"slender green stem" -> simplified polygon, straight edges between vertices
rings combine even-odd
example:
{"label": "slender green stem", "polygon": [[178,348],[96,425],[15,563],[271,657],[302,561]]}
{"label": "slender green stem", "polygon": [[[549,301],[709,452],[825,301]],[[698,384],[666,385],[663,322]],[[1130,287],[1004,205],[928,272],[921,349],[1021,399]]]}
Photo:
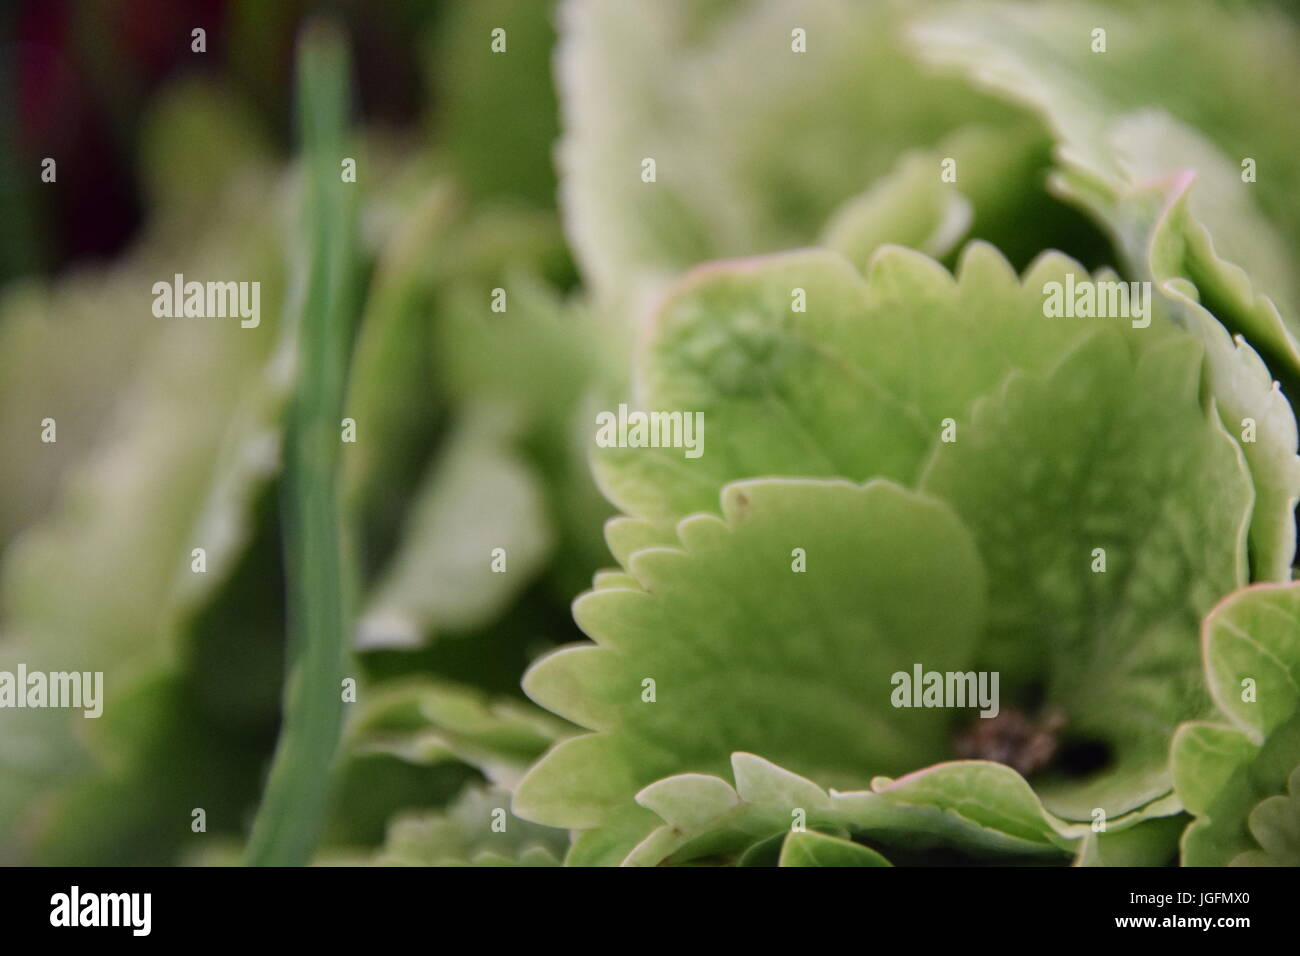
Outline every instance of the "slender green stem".
{"label": "slender green stem", "polygon": [[290,316],[298,337],[298,385],[290,407],[282,501],[288,618],[288,654],[281,731],[267,784],[246,852],[249,865],[300,865],[308,862],[325,820],[331,771],[342,727],[342,684],[349,614],[339,510],[340,427],[356,282],[355,248],[356,222],[355,186],[341,181],[350,85],[350,66],[344,41],[333,29],[315,23],[306,29],[299,47],[298,102],[305,166],[304,216],[306,260],[299,314]]}

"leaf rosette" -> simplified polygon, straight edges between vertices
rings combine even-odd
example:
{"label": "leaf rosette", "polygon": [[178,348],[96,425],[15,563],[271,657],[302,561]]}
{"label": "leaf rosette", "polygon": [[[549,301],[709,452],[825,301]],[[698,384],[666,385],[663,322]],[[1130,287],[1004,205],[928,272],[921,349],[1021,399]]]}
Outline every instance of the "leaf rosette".
{"label": "leaf rosette", "polygon": [[[829,820],[830,837],[942,833],[939,849],[959,851],[984,830],[1031,839],[1036,850],[1067,859],[1091,822],[1105,818],[1111,832],[1176,812],[1167,745],[1179,723],[1208,714],[1196,637],[1201,618],[1220,598],[1248,581],[1247,539],[1256,495],[1247,461],[1205,390],[1205,349],[1154,303],[1152,321],[1049,317],[1043,305],[1052,282],[1109,280],[1056,253],[1042,256],[1020,280],[992,247],[974,243],[953,275],[921,254],[891,246],[876,251],[863,277],[833,252],[808,251],[703,267],[666,296],[638,345],[634,399],[639,408],[704,412],[704,454],[688,459],[679,448],[596,447],[593,465],[603,492],[628,515],[607,525],[607,539],[622,570],[602,573],[573,609],[592,645],[562,649],[533,665],[524,688],[541,705],[594,732],[559,743],[535,766],[516,791],[515,812],[539,822],[580,830],[576,859],[624,859],[655,829],[644,788],[685,773],[724,779],[735,753],[751,753],[831,794],[863,794],[873,805],[910,807],[882,831],[866,818]],[[1002,708],[1031,721],[1061,715],[1051,758],[1021,774],[985,760],[957,760],[979,719],[971,709],[899,707],[891,698],[893,676],[921,664],[926,671],[998,673]],[[1020,809],[1006,818],[970,807],[1009,801]],[[794,288],[805,293],[806,312],[791,307]]]}

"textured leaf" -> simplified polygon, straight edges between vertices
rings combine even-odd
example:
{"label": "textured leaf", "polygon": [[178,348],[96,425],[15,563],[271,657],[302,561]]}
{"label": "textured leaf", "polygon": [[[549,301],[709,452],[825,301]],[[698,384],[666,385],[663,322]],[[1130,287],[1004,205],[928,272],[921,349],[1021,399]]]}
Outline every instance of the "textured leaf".
{"label": "textured leaf", "polygon": [[[1045,283],[1088,275],[1082,267],[1058,254],[1044,255],[1019,282],[1005,260],[987,244],[973,243],[963,254],[955,279],[928,257],[896,247],[883,248],[873,257],[865,280],[833,252],[809,251],[702,267],[680,283],[664,302],[639,349],[632,407],[646,411],[679,410],[704,414],[703,454],[688,459],[682,448],[595,448],[594,467],[601,489],[626,513],[663,519],[715,508],[717,490],[727,481],[766,475],[866,478],[881,476],[912,483],[948,420],[964,422],[975,399],[994,390],[1013,369],[1047,370],[1101,323],[1112,323],[1137,341],[1170,335],[1169,324],[1153,319],[1150,328],[1133,328],[1128,320],[1047,318],[1043,308]],[[793,312],[793,289],[805,292],[807,312]]]}
{"label": "textured leaf", "polygon": [[[1072,820],[1177,812],[1157,802],[1171,790],[1166,742],[1178,724],[1208,711],[1194,639],[1201,617],[1219,598],[1247,581],[1247,534],[1254,492],[1240,451],[1201,397],[1202,347],[1158,313],[1146,328],[1123,319],[1055,319],[1044,316],[1044,286],[1082,271],[1062,256],[1045,256],[1020,283],[1000,256],[978,243],[966,252],[955,280],[922,256],[895,248],[878,251],[864,283],[833,254],[809,252],[702,270],[667,300],[639,355],[637,406],[704,411],[704,454],[688,460],[680,449],[600,448],[594,459],[602,487],[621,508],[650,517],[640,527],[623,519],[611,525],[611,547],[633,576],[671,517],[714,508],[706,495],[724,482],[760,475],[885,476],[910,482],[951,501],[976,535],[995,594],[990,632],[974,653],[980,667],[1000,673],[1012,707],[1065,716],[1058,767],[1035,778],[1034,786],[1052,810]],[[597,651],[574,651],[570,668],[588,675],[565,691],[567,715],[596,730],[619,720],[595,686],[610,681],[614,658]],[[617,762],[604,743],[576,743],[560,757],[575,775],[592,759]],[[603,578],[597,594],[619,595],[631,614],[640,608],[624,577]],[[953,755],[947,743],[941,753],[918,751],[907,771]],[[808,292],[808,312],[790,312],[791,288]],[[792,759],[757,745],[746,748],[804,772]],[[1102,756],[1075,770],[1071,752]],[[955,442],[940,440],[943,419],[952,418]],[[1106,572],[1095,574],[1096,548],[1105,549]],[[627,785],[604,777],[605,797]],[[809,550],[809,578],[821,574]]]}
{"label": "textured leaf", "polygon": [[1195,819],[1182,838],[1183,865],[1300,865],[1295,842],[1295,812],[1300,783],[1300,585],[1253,585],[1222,602],[1205,620],[1203,643],[1207,683],[1224,723],[1194,722],[1180,727],[1172,745],[1175,790]]}
{"label": "textured leaf", "polygon": [[[1057,190],[1093,214],[1112,234],[1137,276],[1153,281],[1180,320],[1203,340],[1209,360],[1208,381],[1230,433],[1240,434],[1248,417],[1256,422],[1259,436],[1242,444],[1255,476],[1259,499],[1252,529],[1252,558],[1256,580],[1287,580],[1297,538],[1291,514],[1300,496],[1295,421],[1285,397],[1270,389],[1272,377],[1253,350],[1257,350],[1289,382],[1300,380],[1300,287],[1292,264],[1300,244],[1300,206],[1291,144],[1300,133],[1300,111],[1261,100],[1254,83],[1245,81],[1263,60],[1278,77],[1300,78],[1294,25],[1263,9],[1229,13],[1211,3],[1196,3],[1185,17],[1165,18],[1153,10],[1116,10],[1083,4],[1046,6],[1032,10],[1000,4],[971,5],[922,22],[914,32],[926,57],[964,70],[979,83],[1040,113],[1056,133],[1063,172],[1054,179]],[[1244,182],[1240,166],[1243,149],[1266,170],[1255,182]],[[1111,43],[1104,55],[1090,52],[1091,30],[1100,24],[1107,28]],[[1250,342],[1233,349],[1215,318]],[[1293,99],[1298,84],[1279,79],[1277,88]],[[1173,113],[1141,108],[1156,103]],[[1209,43],[1204,57],[1189,53]]]}
{"label": "textured leaf", "polygon": [[[1153,281],[1175,317],[1204,343],[1207,357],[1206,377],[1227,430],[1239,439],[1257,487],[1257,500],[1251,531],[1253,578],[1260,580],[1287,580],[1296,548],[1296,529],[1292,514],[1300,497],[1300,466],[1295,415],[1259,353],[1283,371],[1300,369],[1300,349],[1270,298],[1256,294],[1247,273],[1219,257],[1208,231],[1189,213],[1188,198],[1196,181],[1188,174],[1168,176],[1163,185],[1134,187],[1111,199],[1080,186],[1081,178],[1067,173],[1057,178],[1063,193],[1076,196],[1112,229],[1138,274]],[[1263,254],[1247,256],[1252,263],[1264,263],[1270,256]],[[1213,301],[1217,316],[1200,304]],[[1265,233],[1247,228],[1251,236]]]}
{"label": "textured leaf", "polygon": [[[944,753],[946,717],[937,711],[894,709],[890,704],[890,675],[918,660],[959,669],[973,652],[983,611],[982,572],[962,528],[940,504],[879,480],[862,487],[844,482],[763,480],[729,485],[722,494],[722,518],[700,515],[678,525],[679,545],[634,553],[628,568],[641,587],[599,589],[582,596],[575,605],[575,618],[597,644],[564,649],[538,661],[525,677],[525,691],[545,707],[599,733],[564,741],[532,769],[515,794],[517,813],[558,826],[589,828],[600,824],[642,787],[672,773],[717,773],[737,750],[760,753],[794,770],[837,785],[865,784],[874,774],[906,770]],[[793,573],[790,554],[793,547],[804,547],[818,573]],[[643,701],[647,678],[655,680],[655,702]]]}
{"label": "textured leaf", "polygon": [[[1167,741],[1179,723],[1207,712],[1195,639],[1200,619],[1219,597],[1246,582],[1246,530],[1253,496],[1237,447],[1199,402],[1201,349],[1192,338],[1175,337],[1132,357],[1119,334],[1103,331],[1079,347],[1049,376],[1013,375],[998,393],[977,404],[969,425],[956,442],[939,446],[921,482],[922,489],[951,502],[975,535],[990,572],[991,622],[982,665],[1003,672],[1004,688],[1041,683],[1047,708],[1058,708],[1068,717],[1068,738],[1104,742],[1111,755],[1109,770],[1081,781],[1044,779],[1035,785],[1050,809],[1071,819],[1086,820],[1098,806],[1111,817],[1133,810],[1168,791]],[[1098,547],[1104,551],[1105,571],[1097,573]]]}
{"label": "textured leaf", "polygon": [[[603,487],[622,508],[656,517],[712,508],[706,494],[723,481],[764,474],[916,477],[923,457],[936,447],[926,486],[953,499],[980,533],[998,597],[985,665],[1005,673],[1012,689],[1047,681],[1050,701],[1074,710],[1078,733],[1097,733],[1111,694],[1128,692],[1126,685],[1100,680],[1089,704],[1065,674],[1086,680],[1073,655],[1090,640],[1088,661],[1118,660],[1136,672],[1160,660],[1175,667],[1139,681],[1149,692],[1165,695],[1165,725],[1134,737],[1108,730],[1102,738],[1140,746],[1146,768],[1163,765],[1166,734],[1203,708],[1193,640],[1200,617],[1217,598],[1245,582],[1244,530],[1252,502],[1248,479],[1232,443],[1198,403],[1200,353],[1193,339],[1175,335],[1157,316],[1146,329],[1122,321],[1045,382],[1015,381],[1001,399],[984,404],[985,421],[971,420],[971,405],[1015,370],[1047,370],[1099,329],[1088,321],[1044,318],[1041,287],[1073,270],[1066,259],[1044,258],[1021,286],[988,247],[973,246],[954,283],[920,257],[894,249],[878,254],[865,286],[826,253],[803,253],[700,275],[667,304],[642,357],[638,405],[653,409],[701,409],[706,424],[703,456],[690,461],[679,449],[599,448],[595,464]],[[1123,799],[1114,794],[1071,809],[1082,820],[1099,804],[1112,815],[1133,810],[1168,789],[1167,776],[1153,769],[1147,781]],[[1096,546],[1125,563],[1105,578],[1089,570]],[[1100,645],[1108,628],[1116,645],[1147,647],[1143,655],[1116,655]],[[806,288],[810,312],[789,313],[789,289]],[[937,441],[944,417],[958,424],[956,443]],[[1140,359],[1130,358],[1123,339],[1147,346]],[[1223,490],[1213,501],[1199,493],[1203,480]],[[1084,522],[1062,520],[1085,503]],[[1168,505],[1149,507],[1152,494]]]}
{"label": "textured leaf", "polygon": [[[854,837],[881,849],[885,857],[915,863],[995,858],[1006,861],[1065,862],[1068,844],[1083,831],[1050,817],[1018,774],[1003,766],[971,762],[943,764],[898,783],[880,777],[874,790],[832,792],[750,753],[731,756],[736,789],[717,777],[683,773],[654,783],[637,794],[637,802],[655,811],[665,825],[648,831],[622,862],[626,865],[678,864],[708,860],[759,861],[775,839],[778,850],[784,835],[796,835],[800,827]],[[1132,821],[1119,821],[1121,830]]]}

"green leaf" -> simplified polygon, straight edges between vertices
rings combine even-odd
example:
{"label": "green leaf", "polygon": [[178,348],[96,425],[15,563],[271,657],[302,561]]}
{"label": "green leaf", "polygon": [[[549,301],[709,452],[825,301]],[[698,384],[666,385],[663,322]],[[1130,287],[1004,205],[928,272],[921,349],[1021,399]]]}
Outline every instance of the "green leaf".
{"label": "green leaf", "polygon": [[[120,264],[68,275],[44,292],[28,287],[10,291],[0,323],[0,438],[16,449],[40,449],[0,459],[0,537],[7,542],[0,577],[0,650],[10,671],[21,660],[32,670],[105,672],[104,709],[111,714],[186,659],[179,638],[200,608],[228,581],[255,531],[254,505],[279,469],[279,424],[291,385],[283,370],[297,334],[279,321],[286,285],[276,218],[267,211],[283,181],[267,176],[224,200],[202,236],[177,236],[166,212],[156,213],[140,246]],[[36,814],[37,797],[136,761],[152,741],[133,741],[65,710],[8,712],[0,755],[0,843],[18,859],[25,859],[10,841],[35,837],[62,822],[45,816],[20,833],[26,809]],[[239,277],[260,282],[259,326],[241,329],[238,319],[159,319],[151,313],[151,283],[179,272],[188,278]],[[40,444],[40,421],[45,415],[57,420],[57,443]],[[193,548],[205,548],[206,573],[191,572]],[[118,837],[105,822],[104,840]]]}
{"label": "green leaf", "polygon": [[[1296,546],[1296,528],[1292,515],[1300,495],[1300,461],[1297,457],[1297,427],[1292,408],[1263,361],[1260,352],[1281,369],[1300,368],[1300,352],[1270,299],[1256,295],[1245,272],[1218,258],[1207,230],[1189,215],[1187,201],[1191,179],[1182,176],[1169,187],[1139,187],[1116,199],[1086,199],[1112,227],[1139,274],[1152,280],[1175,318],[1205,345],[1206,378],[1226,429],[1237,439],[1250,465],[1258,496],[1251,527],[1252,575],[1257,580],[1287,580]],[[1064,192],[1080,193],[1078,177],[1065,174],[1058,178]],[[1215,303],[1216,316],[1202,304],[1202,299]],[[1230,330],[1242,330],[1251,341],[1239,334],[1230,337]]]}
{"label": "green leaf", "polygon": [[1194,820],[1182,839],[1182,863],[1193,866],[1241,864],[1300,865],[1300,853],[1296,852],[1294,821],[1300,782],[1300,584],[1254,586],[1238,592],[1220,604],[1205,620],[1203,644],[1207,682],[1223,723],[1193,722],[1180,727],[1172,745],[1175,789]]}
{"label": "green leaf", "polygon": [[[1207,379],[1227,428],[1234,436],[1243,434],[1249,419],[1258,434],[1241,443],[1252,469],[1259,497],[1250,536],[1256,580],[1288,580],[1297,542],[1293,512],[1300,495],[1295,419],[1255,349],[1293,386],[1300,381],[1300,284],[1291,265],[1300,242],[1300,207],[1290,145],[1300,133],[1297,110],[1280,110],[1288,119],[1279,125],[1273,103],[1263,109],[1255,87],[1241,81],[1263,57],[1278,74],[1300,78],[1300,59],[1294,52],[1295,27],[1259,10],[1228,16],[1213,5],[1197,4],[1195,16],[1151,23],[1154,11],[1101,10],[1082,5],[1034,10],[990,4],[923,21],[915,32],[927,58],[960,67],[984,85],[1039,112],[1056,133],[1061,171],[1052,181],[1057,192],[1079,204],[1110,230],[1135,275],[1153,282],[1179,320],[1204,342],[1208,359]],[[1105,24],[1112,39],[1106,54],[1091,54],[1086,39],[1097,24]],[[1245,183],[1238,155],[1243,148],[1271,172]],[[1187,54],[1211,37],[1209,51],[1194,60],[1199,82],[1185,82]],[[1249,340],[1232,345],[1220,324]],[[1157,101],[1175,114],[1136,107]],[[1221,21],[1221,31],[1205,25]]]}
{"label": "green leaf", "polygon": [[[840,257],[827,251],[807,251],[702,267],[683,280],[664,301],[638,352],[633,408],[642,410],[700,412],[704,421],[702,455],[689,459],[682,448],[597,447],[592,462],[601,489],[622,511],[659,520],[715,508],[717,490],[728,481],[766,475],[893,479],[912,484],[948,421],[964,422],[975,399],[994,391],[1012,370],[1046,371],[1102,323],[1115,323],[1136,342],[1173,334],[1168,322],[1157,316],[1147,328],[1133,328],[1129,320],[1048,318],[1044,314],[1045,284],[1088,277],[1083,268],[1060,254],[1044,254],[1020,282],[1002,256],[985,243],[973,243],[963,252],[955,278],[929,258],[901,248],[885,246],[872,257],[865,281]],[[804,292],[806,311],[794,311],[796,289]]]}
{"label": "green leaf", "polygon": [[1236,858],[1235,865],[1300,866],[1300,765],[1296,766],[1289,777],[1287,793],[1269,797],[1257,804],[1250,814],[1248,825],[1252,835],[1261,848],[1259,852],[1250,851]]}
{"label": "green leaf", "polygon": [[[1007,117],[1007,111],[964,86],[926,73],[900,48],[898,15],[891,6],[838,0],[803,7],[795,19],[781,0],[697,3],[692,0],[669,0],[652,6],[571,0],[561,5],[558,74],[564,132],[557,153],[569,238],[598,306],[629,309],[679,270],[705,260],[799,247],[815,239],[833,210],[887,173],[905,150],[925,147],[962,124]],[[792,51],[793,28],[805,30],[808,53]],[[643,159],[656,160],[655,182],[642,182]]]}
{"label": "green leaf", "polygon": [[560,430],[569,423],[572,409],[604,374],[601,365],[624,359],[622,342],[612,341],[609,324],[597,322],[581,304],[567,300],[533,268],[510,264],[495,280],[506,296],[504,312],[494,312],[478,278],[449,280],[434,341],[438,373],[452,397],[459,402],[490,400],[507,406],[532,430]]}
{"label": "green leaf", "polygon": [[[548,753],[521,783],[514,800],[517,813],[553,825],[587,829],[600,824],[644,786],[666,775],[685,772],[717,773],[737,750],[752,751],[834,785],[863,785],[875,774],[909,769],[945,753],[946,717],[937,711],[895,709],[890,703],[890,675],[917,662],[960,669],[970,659],[983,613],[982,572],[964,531],[943,505],[880,480],[861,487],[846,482],[763,480],[729,485],[722,493],[722,518],[700,515],[679,523],[677,547],[639,551],[628,564],[640,587],[590,591],[575,603],[575,618],[597,645],[565,648],[540,660],[525,677],[525,691],[541,705],[598,733],[567,740]],[[792,572],[791,551],[804,548],[817,573]],[[644,701],[648,678],[654,680],[655,702]]]}
{"label": "green leaf", "polygon": [[391,823],[385,843],[371,861],[374,865],[399,866],[558,866],[568,845],[568,835],[563,831],[537,825],[510,815],[510,792],[497,788],[473,788],[466,791],[447,811],[440,813],[413,813],[401,815]]}
{"label": "green leaf", "polygon": [[[1003,766],[971,761],[942,764],[896,782],[878,777],[872,790],[827,792],[811,781],[752,754],[736,753],[731,757],[735,788],[717,777],[686,773],[659,780],[636,795],[637,803],[654,810],[664,824],[654,829],[645,826],[639,843],[620,861],[625,865],[680,864],[703,861],[758,860],[775,839],[778,850],[783,837],[803,827],[856,838],[881,849],[886,857],[920,863],[996,858],[1005,861],[1065,862],[1068,844],[1084,830],[1050,817],[1018,774]],[[1133,821],[1119,821],[1121,830]]]}
{"label": "green leaf", "polygon": [[1109,768],[1082,781],[1044,779],[1036,786],[1049,808],[1070,819],[1087,820],[1098,806],[1110,817],[1133,810],[1168,791],[1167,740],[1181,721],[1204,715],[1207,705],[1194,638],[1200,620],[1218,598],[1246,582],[1246,531],[1253,496],[1237,447],[1199,401],[1201,349],[1191,337],[1172,338],[1133,356],[1118,333],[1100,331],[1047,376],[1013,375],[996,394],[976,405],[969,424],[953,443],[939,445],[921,481],[921,488],[950,502],[974,533],[990,572],[991,620],[981,662],[1003,673],[1004,688],[1042,684],[1047,708],[1058,708],[1068,717],[1067,738],[1105,743],[1111,755]]}
{"label": "green leaf", "polygon": [[572,733],[572,727],[523,701],[512,699],[494,699],[474,688],[445,681],[423,678],[389,682],[362,691],[360,709],[348,727],[346,746],[352,755],[385,753],[419,765],[459,760],[472,766],[494,783],[511,789],[531,763],[551,745]]}
{"label": "green leaf", "polygon": [[[441,449],[441,458],[419,488],[395,556],[373,587],[358,625],[358,643],[362,649],[415,646],[447,632],[465,632],[489,622],[537,575],[551,547],[552,532],[538,475],[509,445],[516,427],[489,408],[469,408]],[[505,551],[498,564],[496,548]]]}
{"label": "green leaf", "polygon": [[858,867],[867,866],[874,867],[891,865],[887,859],[869,848],[850,841],[812,831],[792,832],[785,836],[780,855],[780,867]]}
{"label": "green leaf", "polygon": [[353,330],[358,262],[356,256],[357,210],[353,195],[339,178],[336,157],[344,155],[351,68],[346,43],[336,29],[323,22],[309,24],[304,33],[298,67],[300,110],[306,177],[303,223],[307,256],[302,269],[306,291],[295,319],[302,332],[297,360],[302,364],[289,416],[283,513],[287,557],[286,590],[290,633],[281,730],[263,798],[249,838],[246,861],[252,865],[294,865],[309,860],[325,820],[327,783],[342,725],[341,688],[351,601],[344,582],[345,559],[340,528],[340,423],[346,382],[348,345]]}
{"label": "green leaf", "polygon": [[1134,826],[1118,830],[1109,827],[1104,831],[1088,831],[1080,841],[1074,864],[1081,867],[1114,866],[1164,866],[1177,859],[1179,838],[1189,822],[1186,814],[1173,814],[1144,820]]}
{"label": "green leaf", "polygon": [[[436,132],[457,179],[477,202],[512,200],[553,206],[556,186],[552,160],[553,142],[558,134],[552,72],[554,37],[551,5],[530,0],[482,0],[478,3],[448,5],[437,29],[436,42],[429,44],[428,69],[435,110]],[[504,29],[505,51],[494,51],[493,30]],[[509,116],[509,148],[502,148],[502,120]]]}
{"label": "green leaf", "polygon": [[941,182],[936,172],[940,167],[939,156],[944,150],[907,154],[894,172],[882,177],[867,191],[843,204],[825,226],[822,244],[839,252],[859,268],[863,268],[877,248],[890,244],[906,246],[937,258],[947,255],[967,233],[973,220],[973,209],[969,200],[959,191]]}
{"label": "green leaf", "polygon": [[[1297,305],[1300,283],[1286,265],[1286,250],[1269,249],[1263,233],[1279,230],[1292,251],[1300,246],[1300,173],[1292,160],[1293,144],[1300,136],[1300,50],[1297,25],[1266,5],[1227,5],[1208,0],[1192,0],[1174,17],[1155,7],[1070,3],[1045,4],[1031,8],[1009,3],[973,3],[922,14],[911,30],[918,52],[929,61],[961,69],[980,86],[1038,112],[1056,134],[1062,164],[1111,187],[1143,182],[1174,168],[1194,168],[1203,175],[1218,173],[1202,161],[1217,149],[1232,158],[1226,176],[1194,198],[1195,210],[1230,259],[1257,272],[1276,301]],[[1175,118],[1151,139],[1140,127],[1153,131],[1141,113],[1155,104]],[[1256,183],[1242,182],[1239,163],[1244,154],[1257,159],[1260,170]],[[1182,126],[1213,140],[1197,148],[1194,135],[1164,138],[1164,131]],[[1261,97],[1257,77],[1264,63],[1270,77],[1270,95]],[[1093,52],[1095,28],[1106,30],[1106,52]],[[1272,224],[1256,232],[1261,211]]]}
{"label": "green leaf", "polygon": [[[654,547],[667,519],[713,508],[708,494],[727,481],[772,474],[900,479],[950,501],[976,535],[994,592],[989,633],[974,652],[981,668],[999,672],[1013,707],[1063,714],[1066,720],[1060,765],[1033,782],[1048,807],[1073,821],[1148,812],[1171,789],[1166,742],[1179,723],[1207,712],[1194,637],[1201,617],[1219,598],[1247,581],[1247,534],[1254,492],[1241,452],[1201,397],[1202,347],[1159,313],[1142,322],[1048,318],[1043,305],[1047,285],[1082,271],[1063,256],[1045,256],[1020,283],[1000,256],[978,243],[965,253],[955,280],[926,257],[892,247],[877,252],[865,283],[831,253],[807,252],[702,270],[667,300],[639,355],[638,406],[704,411],[704,454],[694,460],[671,448],[600,448],[593,461],[603,489],[625,510],[649,516],[642,526],[614,523],[611,546],[635,576],[639,547]],[[606,654],[577,650],[571,666],[590,675],[567,695],[568,716],[599,730],[617,719],[587,687],[612,679]],[[1101,767],[1066,773],[1071,749],[1088,748],[1110,755]],[[575,743],[563,756],[576,774],[597,745]],[[808,292],[808,312],[790,311],[792,288]],[[802,771],[790,758],[756,746],[747,748]],[[917,757],[908,770],[952,754],[944,752]],[[615,576],[600,587],[617,596],[625,580]],[[953,425],[952,442],[940,438],[945,418]]]}
{"label": "green leaf", "polygon": [[1030,842],[1048,842],[1059,836],[1076,835],[1078,830],[1052,819],[1028,783],[1015,771],[1001,764],[982,761],[956,761],[925,768],[897,780],[879,779],[873,782],[873,790],[892,803],[914,807],[937,808],[960,817],[988,830]]}
{"label": "green leaf", "polygon": [[1055,248],[1096,258],[1101,236],[1045,188],[1045,174],[1050,166],[1050,141],[1037,125],[974,125],[961,128],[931,148],[906,152],[891,172],[878,178],[868,189],[840,205],[822,231],[821,244],[840,252],[859,268],[865,269],[876,249],[889,244],[908,246],[951,265],[960,242],[973,238],[989,241],[1020,269],[1046,249]]}

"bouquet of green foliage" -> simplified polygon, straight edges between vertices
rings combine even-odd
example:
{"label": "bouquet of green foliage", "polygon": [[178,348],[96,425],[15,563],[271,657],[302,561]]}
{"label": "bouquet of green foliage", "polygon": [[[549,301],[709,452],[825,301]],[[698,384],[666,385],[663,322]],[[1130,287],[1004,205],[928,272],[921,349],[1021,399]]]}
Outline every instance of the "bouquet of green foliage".
{"label": "bouquet of green foliage", "polygon": [[[49,284],[14,283],[0,301],[0,433],[4,434],[0,670],[104,672],[101,718],[37,708],[0,711],[0,855],[21,861],[596,865],[1300,865],[1300,584],[1293,584],[1300,477],[1294,399],[1300,369],[1300,24],[1279,4],[1197,0],[1170,9],[1100,1],[901,3],[661,0],[655,3],[476,1],[449,14],[427,56],[437,103],[419,136],[351,127],[346,39],[317,24],[303,33],[297,66],[301,156],[278,164],[248,113],[213,83],[177,86],[155,106],[141,156],[152,212],[145,234],[123,260]],[[151,315],[150,283],[176,274],[259,279],[258,327]],[[35,443],[41,420],[57,422],[57,442]]]}

